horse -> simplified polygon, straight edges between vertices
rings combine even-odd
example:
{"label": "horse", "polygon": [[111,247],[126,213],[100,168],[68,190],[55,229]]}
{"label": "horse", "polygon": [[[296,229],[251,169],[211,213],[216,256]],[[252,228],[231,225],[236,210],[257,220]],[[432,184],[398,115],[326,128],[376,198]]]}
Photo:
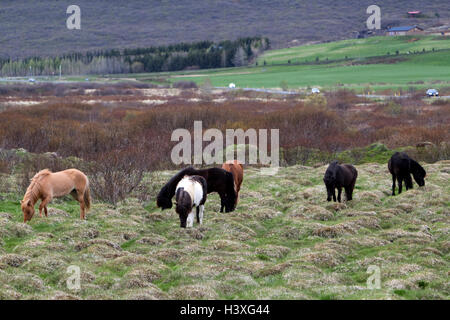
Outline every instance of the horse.
{"label": "horse", "polygon": [[234,181],[233,174],[221,168],[216,168],[202,169],[198,170],[192,167],[183,169],[173,176],[161,189],[157,197],[157,206],[163,210],[172,208],[172,199],[175,194],[177,184],[184,176],[189,175],[187,176],[198,175],[204,177],[207,183],[207,193],[217,192],[221,199],[221,203],[224,204],[226,213],[235,210],[236,194],[234,187]]}
{"label": "horse", "polygon": [[181,228],[193,227],[194,217],[193,208],[196,207],[197,219],[197,223],[202,224],[203,220],[204,206],[207,196],[207,182],[202,176],[194,175],[192,176],[184,176],[179,182],[176,187],[176,211],[179,215]]}
{"label": "horse", "polygon": [[425,180],[426,172],[422,166],[417,162],[409,157],[406,153],[400,152],[396,152],[390,159],[388,162],[388,168],[392,176],[393,183],[392,186],[392,195],[395,196],[395,180],[398,179],[398,193],[400,194],[402,191],[402,181],[405,180],[406,190],[412,189],[413,187],[411,176],[410,174],[412,173],[415,180],[419,186],[425,186]]}
{"label": "horse", "polygon": [[[243,179],[243,165],[237,160],[230,160],[226,162],[222,165],[222,169],[232,173],[234,178],[234,186],[236,194],[235,206],[237,205],[239,198],[239,193],[240,189]],[[220,212],[223,212],[224,206],[222,202]]]}
{"label": "horse", "polygon": [[348,201],[352,200],[352,196],[354,188],[358,174],[356,169],[353,165],[345,164],[340,165],[337,161],[333,161],[328,167],[325,173],[323,180],[326,186],[327,190],[327,201],[331,201],[331,197],[335,203],[336,201],[335,188],[339,189],[338,190],[338,202],[341,202],[341,196],[342,188],[345,188],[346,200]]}
{"label": "horse", "polygon": [[61,197],[70,193],[80,204],[80,218],[85,219],[86,210],[90,209],[91,200],[90,196],[89,181],[85,174],[76,169],[70,169],[54,173],[47,169],[45,169],[40,171],[33,177],[21,203],[21,207],[24,217],[24,223],[31,220],[35,212],[35,205],[40,199],[39,214],[41,218],[43,208],[44,210],[46,218],[48,215],[47,204],[51,202],[54,197]]}

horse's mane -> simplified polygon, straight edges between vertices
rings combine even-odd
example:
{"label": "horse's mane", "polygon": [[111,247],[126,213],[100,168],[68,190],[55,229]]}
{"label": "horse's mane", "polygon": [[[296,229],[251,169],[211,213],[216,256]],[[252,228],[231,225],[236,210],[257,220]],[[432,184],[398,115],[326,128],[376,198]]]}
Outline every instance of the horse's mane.
{"label": "horse's mane", "polygon": [[[190,176],[197,175],[202,176],[207,182],[209,177],[219,177],[225,173],[225,182],[227,190],[226,192],[230,201],[230,205],[235,202],[235,197],[236,197],[234,185],[234,181],[233,174],[221,168],[217,168],[215,167],[207,169],[201,169],[197,170],[191,166],[181,170],[170,179],[162,188],[159,193],[157,197],[157,205],[163,209],[167,209],[172,207],[172,203],[171,198],[175,195],[176,187],[179,181],[186,175]],[[210,189],[214,186],[208,184],[207,188],[207,192],[212,192],[218,190]]]}
{"label": "horse's mane", "polygon": [[157,197],[157,206],[164,208],[172,208],[171,198],[175,195],[176,187],[179,181],[186,175],[192,175],[195,170],[192,166],[187,168],[183,169],[173,176],[162,188],[159,193]]}
{"label": "horse's mane", "polygon": [[45,169],[38,172],[38,173],[34,175],[28,188],[27,189],[23,200],[25,201],[27,200],[31,200],[34,202],[38,201],[40,184],[39,181],[40,181],[45,177],[51,174],[52,173],[49,169]]}

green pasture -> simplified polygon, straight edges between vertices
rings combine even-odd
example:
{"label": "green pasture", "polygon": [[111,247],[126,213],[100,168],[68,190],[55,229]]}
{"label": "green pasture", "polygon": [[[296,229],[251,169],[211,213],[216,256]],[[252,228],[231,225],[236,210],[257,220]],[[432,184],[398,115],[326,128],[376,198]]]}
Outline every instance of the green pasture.
{"label": "green pasture", "polygon": [[371,57],[386,56],[394,56],[397,54],[406,54],[409,52],[428,52],[434,50],[450,49],[450,38],[446,37],[416,35],[414,36],[400,36],[392,37],[388,36],[374,37],[363,39],[352,39],[334,42],[294,47],[283,49],[266,51],[258,60],[261,65],[265,60],[267,64],[287,64],[289,60],[293,63],[315,62],[317,58],[321,61],[325,60],[356,59]]}

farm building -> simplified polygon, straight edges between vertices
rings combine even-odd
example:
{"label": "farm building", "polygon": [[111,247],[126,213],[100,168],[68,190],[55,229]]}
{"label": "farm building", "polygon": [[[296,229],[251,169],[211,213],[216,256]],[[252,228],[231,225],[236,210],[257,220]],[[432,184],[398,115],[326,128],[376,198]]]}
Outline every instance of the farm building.
{"label": "farm building", "polygon": [[388,29],[387,31],[387,35],[392,36],[406,35],[415,34],[419,34],[423,32],[423,29],[417,26],[402,26],[398,27],[393,27]]}

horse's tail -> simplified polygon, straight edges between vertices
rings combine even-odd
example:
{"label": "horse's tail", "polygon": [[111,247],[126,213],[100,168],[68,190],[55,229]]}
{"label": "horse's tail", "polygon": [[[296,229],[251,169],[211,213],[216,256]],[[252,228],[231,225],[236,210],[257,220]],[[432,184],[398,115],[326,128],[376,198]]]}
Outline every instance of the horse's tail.
{"label": "horse's tail", "polygon": [[91,198],[90,193],[89,182],[86,186],[86,188],[84,194],[84,204],[86,209],[89,210],[91,205]]}

